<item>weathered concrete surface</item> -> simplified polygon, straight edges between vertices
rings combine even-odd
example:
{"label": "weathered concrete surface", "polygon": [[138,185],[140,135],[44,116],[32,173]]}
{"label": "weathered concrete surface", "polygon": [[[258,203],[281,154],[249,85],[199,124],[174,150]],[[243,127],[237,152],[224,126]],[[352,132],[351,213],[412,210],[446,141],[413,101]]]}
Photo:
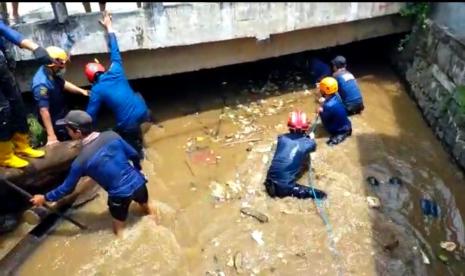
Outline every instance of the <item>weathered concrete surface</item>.
{"label": "weathered concrete surface", "polygon": [[409,44],[403,53],[396,57],[396,64],[405,78],[411,94],[416,101],[422,112],[426,121],[430,126],[444,146],[462,168],[465,169],[465,43],[454,34],[450,32],[448,28],[433,21],[428,21],[426,30],[417,30],[413,33]]}
{"label": "weathered concrete surface", "polygon": [[465,2],[445,2],[441,3],[434,3],[432,17],[435,22],[449,28],[450,31],[455,34],[457,38],[465,39]]}
{"label": "weathered concrete surface", "polygon": [[[327,47],[368,38],[407,31],[410,27],[407,20],[402,20],[396,15],[404,3],[234,3],[230,2],[214,3],[157,3],[137,11],[113,14],[114,24],[121,51],[128,52],[125,58],[127,72],[130,79],[177,73],[262,59],[302,51]],[[33,24],[25,24],[17,26],[20,32],[46,46],[55,45],[71,49],[72,58],[69,79],[80,85],[86,84],[80,66],[85,63],[83,55],[107,53],[106,39],[102,28],[97,21],[101,15],[95,13],[70,16],[67,24],[57,24],[53,21],[44,21]],[[21,90],[29,90],[29,81],[35,68],[24,69],[30,64],[26,63],[18,72]],[[17,49],[16,54],[17,60],[29,61],[33,57],[29,52]]]}

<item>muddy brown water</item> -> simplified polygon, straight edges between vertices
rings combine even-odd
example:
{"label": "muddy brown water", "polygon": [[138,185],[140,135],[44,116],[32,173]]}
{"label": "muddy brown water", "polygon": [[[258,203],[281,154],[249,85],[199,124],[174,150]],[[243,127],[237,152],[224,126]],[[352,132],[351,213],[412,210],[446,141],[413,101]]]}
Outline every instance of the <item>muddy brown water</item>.
{"label": "muddy brown water", "polygon": [[[143,162],[143,169],[149,179],[150,202],[159,212],[161,220],[158,225],[149,218],[140,216],[136,206],[132,206],[123,239],[116,239],[112,234],[105,194],[73,213],[73,217],[90,226],[91,230],[83,232],[66,222],[60,224],[18,270],[19,275],[237,275],[335,275],[339,272],[346,275],[463,275],[465,250],[463,214],[465,210],[465,186],[463,175],[450,159],[423,120],[419,111],[393,72],[384,65],[370,65],[353,68],[365,98],[366,109],[362,116],[352,117],[353,136],[334,148],[326,146],[327,135],[321,128],[317,128],[317,152],[311,157],[317,187],[328,192],[329,197],[324,207],[332,226],[335,245],[341,257],[336,259],[328,248],[328,234],[312,200],[272,199],[268,197],[262,184],[277,135],[285,132],[288,112],[297,107],[312,114],[315,108],[315,89],[302,89],[306,76],[291,75],[279,78],[296,82],[296,89],[272,88],[267,92],[245,93],[247,87],[262,88],[270,72],[249,82],[247,77],[239,81],[227,77],[206,79],[213,86],[197,85],[194,79],[179,81],[164,89],[163,96],[150,96],[150,107],[161,125],[152,125],[145,135],[146,158]],[[441,216],[437,219],[427,219],[422,215],[419,201],[424,194],[433,197],[441,207]],[[250,207],[266,215],[270,221],[263,223],[240,213],[240,207]],[[454,253],[446,252],[439,247],[440,241],[453,241],[459,246]],[[369,209],[366,196],[378,196],[381,201],[381,210]],[[382,184],[373,190],[364,179],[368,176],[376,176]],[[394,175],[404,180],[401,186],[389,185],[388,181]],[[448,257],[448,266],[436,258],[439,253]],[[420,249],[426,254],[431,264],[423,264]],[[308,184],[305,174],[299,182]]]}

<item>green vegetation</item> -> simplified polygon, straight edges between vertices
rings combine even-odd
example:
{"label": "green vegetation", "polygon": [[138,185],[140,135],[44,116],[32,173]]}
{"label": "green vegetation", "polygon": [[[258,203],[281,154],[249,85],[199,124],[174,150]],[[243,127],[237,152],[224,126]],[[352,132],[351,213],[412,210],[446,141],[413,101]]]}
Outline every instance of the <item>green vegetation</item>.
{"label": "green vegetation", "polygon": [[[405,5],[400,11],[401,16],[411,17],[414,22],[419,28],[424,29],[426,28],[426,21],[428,17],[431,10],[431,2],[410,2]],[[406,43],[408,43],[411,37],[411,34],[407,34],[403,39],[401,39],[398,47],[398,51],[402,51]]]}

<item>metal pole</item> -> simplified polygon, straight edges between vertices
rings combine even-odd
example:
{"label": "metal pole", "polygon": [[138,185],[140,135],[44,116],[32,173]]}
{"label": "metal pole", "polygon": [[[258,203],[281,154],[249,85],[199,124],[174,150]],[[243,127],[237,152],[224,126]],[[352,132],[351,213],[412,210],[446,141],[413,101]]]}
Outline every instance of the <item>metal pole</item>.
{"label": "metal pole", "polygon": [[65,2],[51,2],[52,7],[55,18],[57,21],[57,22],[61,24],[66,22],[68,18],[68,13]]}
{"label": "metal pole", "polygon": [[[83,230],[87,230],[89,228],[68,216],[62,213],[55,210],[46,204],[44,204],[44,207],[48,209],[50,211],[56,214],[66,220],[72,223],[78,227]],[[0,176],[0,180],[7,184],[7,185],[21,194],[29,199],[32,198],[32,195],[23,189],[19,187],[15,184],[8,180],[2,176],[1,178]]]}

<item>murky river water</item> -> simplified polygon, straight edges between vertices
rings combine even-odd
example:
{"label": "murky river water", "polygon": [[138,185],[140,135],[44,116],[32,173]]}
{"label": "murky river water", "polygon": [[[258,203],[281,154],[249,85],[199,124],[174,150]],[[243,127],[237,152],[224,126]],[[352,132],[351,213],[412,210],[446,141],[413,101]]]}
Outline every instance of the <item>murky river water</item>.
{"label": "murky river water", "polygon": [[[149,102],[161,125],[151,127],[145,135],[146,153],[143,168],[150,180],[148,185],[152,205],[158,209],[161,219],[158,225],[149,218],[140,216],[136,207],[132,208],[123,239],[113,237],[104,191],[96,200],[73,212],[73,217],[89,225],[91,230],[83,232],[66,222],[61,223],[19,269],[19,275],[234,275],[240,273],[247,275],[335,275],[339,271],[346,275],[463,275],[465,250],[463,214],[465,210],[465,185],[462,174],[452,163],[393,73],[383,65],[369,65],[353,68],[364,95],[366,109],[362,116],[352,117],[353,135],[346,142],[333,148],[326,146],[327,135],[321,128],[317,129],[317,150],[312,163],[316,178],[316,186],[329,194],[325,208],[332,226],[335,245],[340,255],[336,258],[328,248],[328,234],[312,200],[272,199],[268,197],[262,184],[277,135],[286,131],[287,114],[295,107],[311,113],[315,110],[315,90],[302,88],[306,80],[304,75],[284,76],[287,70],[281,70],[275,80],[270,67],[261,75],[239,80],[220,74],[203,80],[183,79],[162,87],[154,85]],[[421,214],[420,199],[425,194],[437,200],[442,212],[439,219],[427,219]],[[263,223],[240,213],[240,207],[250,207],[268,216],[269,222]],[[456,242],[458,246],[454,254],[441,250],[439,243],[446,240]],[[369,208],[365,197],[374,195],[380,198],[382,207],[378,210]],[[268,78],[272,84],[287,80],[295,81],[295,90],[265,84]],[[368,176],[375,176],[382,182],[378,188],[371,188],[364,179]],[[392,185],[387,182],[391,176],[401,177],[403,185]],[[243,91],[252,86],[267,89],[253,93]],[[448,266],[436,258],[439,253],[448,257]],[[432,264],[423,264],[421,250]],[[299,182],[307,184],[305,174]],[[263,235],[254,240],[252,233]],[[157,89],[166,90],[159,95]]]}

